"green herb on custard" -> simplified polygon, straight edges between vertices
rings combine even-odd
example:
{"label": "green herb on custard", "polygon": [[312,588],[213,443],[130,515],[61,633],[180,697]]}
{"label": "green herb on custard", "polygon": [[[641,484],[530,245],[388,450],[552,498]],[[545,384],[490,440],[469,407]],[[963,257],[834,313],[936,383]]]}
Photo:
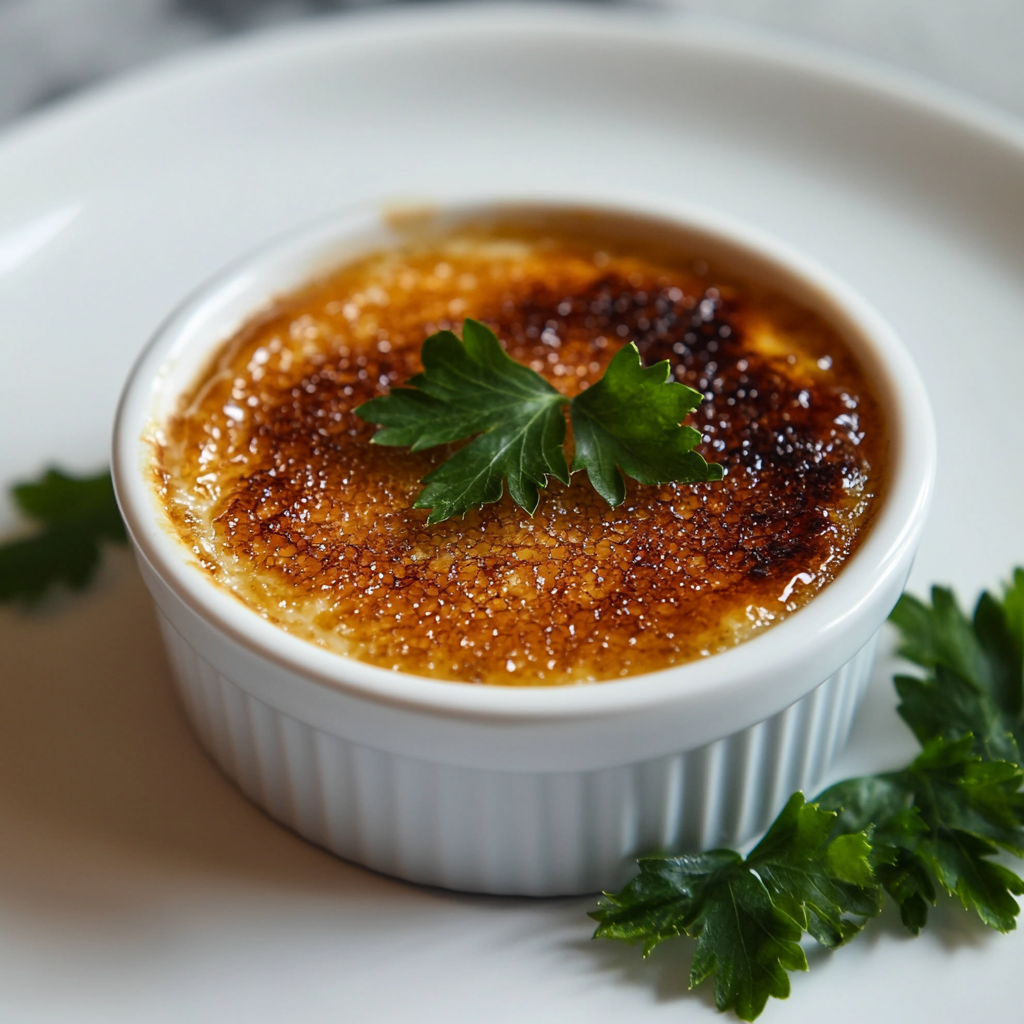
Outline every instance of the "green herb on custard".
{"label": "green herb on custard", "polygon": [[420,350],[424,370],[403,387],[361,405],[355,413],[379,427],[373,443],[420,450],[473,438],[424,479],[425,486],[413,507],[431,509],[427,524],[435,524],[501,498],[505,479],[513,500],[532,515],[550,476],[568,485],[571,475],[563,447],[567,432],[563,407],[569,406],[576,449],[571,471],[585,470],[594,488],[613,508],[625,500],[624,474],[644,484],[722,480],[722,466],[708,463],[694,450],[701,436],[696,429],[679,425],[702,401],[701,393],[672,380],[668,361],[644,369],[635,345],[627,345],[615,355],[602,379],[570,401],[536,372],[509,357],[492,331],[477,321],[465,319],[462,340],[449,330],[428,337]]}

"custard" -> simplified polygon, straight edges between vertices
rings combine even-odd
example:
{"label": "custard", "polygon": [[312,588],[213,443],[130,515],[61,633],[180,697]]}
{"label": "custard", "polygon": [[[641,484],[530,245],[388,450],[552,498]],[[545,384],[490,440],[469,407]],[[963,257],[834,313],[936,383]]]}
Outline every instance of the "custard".
{"label": "custard", "polygon": [[[832,580],[868,530],[884,486],[887,443],[884,416],[856,359],[833,326],[805,307],[670,239],[646,242],[582,215],[562,214],[539,220],[461,226],[362,257],[269,304],[220,348],[155,442],[155,477],[170,524],[211,577],[280,628],[343,655],[397,671],[471,683],[542,685],[600,681],[663,669],[725,650],[792,614]],[[352,411],[418,373],[422,340],[440,328],[458,331],[465,316],[481,320],[493,329],[510,353],[570,397],[599,379],[616,350],[633,340],[646,366],[667,359],[676,379],[704,393],[706,399],[689,421],[704,435],[700,453],[727,470],[723,482],[651,487],[628,481],[626,503],[611,510],[579,473],[567,487],[551,479],[532,518],[508,498],[429,528],[426,510],[412,509],[423,478],[455,449],[455,445],[416,453],[371,444],[375,428]]]}

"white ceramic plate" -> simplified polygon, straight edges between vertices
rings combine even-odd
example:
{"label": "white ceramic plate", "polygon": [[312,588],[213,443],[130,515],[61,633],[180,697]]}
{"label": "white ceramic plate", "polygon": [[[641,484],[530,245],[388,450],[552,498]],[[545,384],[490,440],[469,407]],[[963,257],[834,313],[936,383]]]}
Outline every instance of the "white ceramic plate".
{"label": "white ceramic plate", "polygon": [[[490,190],[646,189],[736,213],[802,247],[845,276],[887,314],[918,359],[938,416],[941,458],[937,500],[912,584],[950,580],[969,596],[1023,559],[1020,382],[1024,377],[1024,130],[971,104],[829,54],[659,16],[574,9],[483,9],[403,11],[317,23],[202,54],[88,96],[16,128],[0,142],[0,484],[33,473],[50,460],[81,469],[105,464],[114,401],[133,356],[171,306],[222,264],[273,233],[368,196],[417,197]],[[198,751],[175,704],[147,600],[126,556],[111,560],[96,591],[28,615],[0,613],[0,1019],[25,1022],[325,1021],[566,1024],[578,1020],[695,1021],[716,1019],[709,990],[685,994],[688,943],[665,946],[645,965],[634,949],[589,941],[588,899],[547,902],[463,897],[404,885],[337,861],[284,831],[246,803]],[[946,903],[926,936],[912,942],[888,916],[849,949],[815,956],[788,1004],[771,1003],[764,1021],[1015,1021],[1024,995],[1023,938],[989,934]],[[885,658],[839,774],[893,766],[914,748],[894,713]]]}

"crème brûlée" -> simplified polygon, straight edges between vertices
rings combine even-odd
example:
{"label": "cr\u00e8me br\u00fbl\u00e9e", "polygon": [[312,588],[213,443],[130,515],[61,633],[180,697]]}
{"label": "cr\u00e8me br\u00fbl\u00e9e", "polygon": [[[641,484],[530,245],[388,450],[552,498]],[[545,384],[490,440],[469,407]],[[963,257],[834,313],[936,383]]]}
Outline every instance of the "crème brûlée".
{"label": "cr\u00e8me br\u00fbl\u00e9e", "polygon": [[[857,360],[836,328],[811,309],[673,238],[649,238],[597,215],[566,213],[464,224],[358,257],[291,294],[275,298],[218,349],[173,416],[154,434],[155,480],[171,528],[217,582],[279,628],[343,655],[397,671],[468,683],[543,685],[599,681],[655,671],[724,651],[793,613],[836,577],[869,528],[885,487],[887,443],[884,415]],[[668,359],[673,376],[706,396],[689,422],[703,434],[700,454],[726,468],[722,482],[647,486],[628,480],[626,503],[612,510],[579,473],[568,487],[551,479],[532,517],[505,496],[500,501],[428,528],[426,510],[413,508],[423,478],[455,450],[454,445],[416,453],[371,444],[375,428],[352,411],[420,372],[419,347],[439,328],[459,331],[466,316],[491,326],[514,359],[532,367],[570,398],[598,380],[619,348],[635,341],[645,365]]]}

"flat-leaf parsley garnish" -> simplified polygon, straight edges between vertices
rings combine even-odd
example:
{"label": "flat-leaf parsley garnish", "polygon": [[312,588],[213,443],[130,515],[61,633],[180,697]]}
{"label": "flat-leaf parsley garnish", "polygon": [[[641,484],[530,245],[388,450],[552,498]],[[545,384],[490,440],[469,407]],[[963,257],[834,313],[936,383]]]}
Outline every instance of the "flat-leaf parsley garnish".
{"label": "flat-leaf parsley garnish", "polygon": [[571,414],[575,443],[574,471],[585,469],[594,488],[614,508],[625,500],[624,474],[644,484],[661,484],[669,481],[692,482],[722,479],[722,466],[709,464],[693,448],[702,439],[699,430],[679,424],[703,401],[703,394],[671,379],[671,369],[668,360],[644,368],[635,344],[628,344],[614,356],[602,378],[571,401]]}
{"label": "flat-leaf parsley garnish", "polygon": [[33,532],[0,545],[0,603],[19,601],[30,602],[40,599],[53,585],[64,584],[74,589],[83,589],[91,579],[100,559],[100,543],[105,540],[125,544],[126,534],[115,498],[110,474],[107,470],[93,477],[75,477],[56,469],[49,469],[37,480],[16,485],[10,490],[15,504],[38,528]]}
{"label": "flat-leaf parsley garnish", "polygon": [[466,318],[461,341],[451,330],[428,336],[420,350],[424,370],[402,386],[355,409],[356,414],[379,427],[373,443],[408,447],[415,451],[473,438],[422,481],[425,485],[413,507],[430,509],[428,524],[435,524],[501,498],[506,478],[511,498],[531,515],[550,476],[568,485],[570,477],[563,446],[567,435],[563,407],[568,405],[577,446],[572,471],[585,470],[595,489],[613,508],[625,500],[623,473],[645,484],[721,480],[722,467],[705,461],[693,448],[700,440],[699,431],[679,425],[702,401],[701,393],[671,379],[668,361],[644,369],[635,345],[627,345],[614,356],[602,380],[570,401],[536,372],[509,357],[493,332],[482,323]]}
{"label": "flat-leaf parsley garnish", "polygon": [[799,941],[805,932],[830,950],[850,940],[881,907],[883,892],[893,899],[908,930],[916,936],[927,923],[929,909],[943,890],[993,929],[1005,932],[1015,929],[1024,880],[993,859],[1001,850],[1024,857],[1024,777],[1018,753],[1024,743],[1024,570],[1017,568],[1001,599],[983,592],[971,620],[964,615],[950,590],[934,588],[931,606],[905,594],[890,617],[901,633],[900,655],[926,669],[924,677],[896,676],[895,683],[902,700],[899,711],[923,747],[921,753],[903,770],[851,779],[832,786],[810,803],[794,793],[759,845],[745,859],[731,850],[643,857],[637,876],[619,893],[607,894],[591,916],[599,922],[594,936],[641,943],[645,956],[667,938],[685,934],[697,940],[688,980],[691,988],[714,974],[716,1006],[754,1021],[770,996],[785,998],[791,988],[787,972],[808,969]]}
{"label": "flat-leaf parsley garnish", "polygon": [[880,890],[868,861],[870,846],[865,833],[831,836],[837,815],[805,802],[801,793],[794,793],[759,845],[745,859],[729,849],[689,855],[646,857],[639,861],[640,873],[619,894],[608,894],[599,909],[590,915],[599,921],[596,936],[640,942],[646,955],[663,940],[683,933],[697,939],[690,974],[691,988],[715,974],[715,1001],[719,1010],[733,1009],[745,1021],[758,1017],[769,997],[786,998],[791,990],[787,971],[807,970],[807,960],[799,941],[806,930],[828,948],[840,945],[858,931],[863,920],[881,911]]}

